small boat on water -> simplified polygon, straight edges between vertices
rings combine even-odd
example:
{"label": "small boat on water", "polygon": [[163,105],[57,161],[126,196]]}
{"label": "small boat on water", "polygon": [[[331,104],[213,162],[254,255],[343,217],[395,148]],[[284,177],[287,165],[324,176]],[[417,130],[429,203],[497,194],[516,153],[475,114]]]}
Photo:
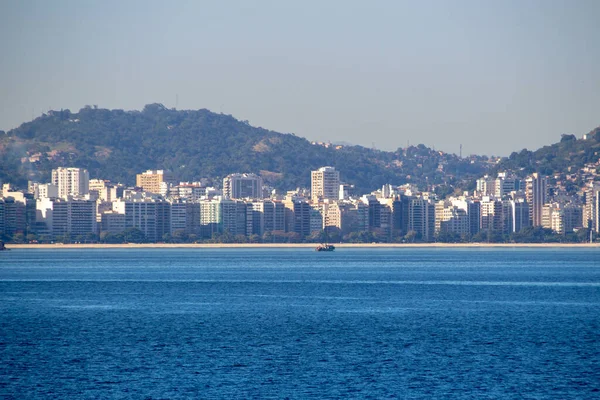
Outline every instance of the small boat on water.
{"label": "small boat on water", "polygon": [[5,245],[3,241],[0,241],[0,251],[5,251],[9,250],[9,249],[5,247]]}
{"label": "small boat on water", "polygon": [[320,245],[316,247],[315,251],[333,251],[335,250],[335,246],[334,245],[326,244],[320,244]]}

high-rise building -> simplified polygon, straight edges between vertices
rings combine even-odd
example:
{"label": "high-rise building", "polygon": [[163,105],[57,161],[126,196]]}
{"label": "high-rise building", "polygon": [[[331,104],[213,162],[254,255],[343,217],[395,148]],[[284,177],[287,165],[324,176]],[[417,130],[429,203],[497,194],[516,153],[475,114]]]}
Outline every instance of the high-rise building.
{"label": "high-rise building", "polygon": [[479,199],[475,201],[473,200],[462,197],[460,198],[451,198],[452,205],[457,207],[465,211],[468,217],[469,225],[469,235],[475,235],[480,231],[481,207]]}
{"label": "high-rise building", "polygon": [[502,201],[486,196],[484,196],[480,203],[480,230],[485,231],[489,231],[504,232],[504,222],[503,205]]}
{"label": "high-rise building", "polygon": [[12,197],[0,197],[0,234],[13,235],[16,233],[26,233],[27,228],[26,211],[26,203],[21,201],[16,200]]}
{"label": "high-rise building", "polygon": [[575,229],[582,227],[582,208],[581,206],[573,204],[548,203],[543,206],[542,213],[542,226],[545,228],[549,228],[559,234],[564,234],[572,232]]}
{"label": "high-rise building", "polygon": [[327,166],[311,172],[311,199],[313,203],[328,199],[331,200],[336,200],[339,198],[340,182],[339,172],[333,167],[329,167]]}
{"label": "high-rise building", "polygon": [[600,233],[600,187],[596,192],[595,190],[595,195],[593,199],[593,207],[592,205],[593,211],[592,215],[593,217],[592,224],[591,228],[596,231],[594,232]]}
{"label": "high-rise building", "polygon": [[327,208],[329,207],[329,204],[311,204],[310,219],[310,230],[311,234],[316,232],[320,232],[325,229],[325,220]]}
{"label": "high-rise building", "polygon": [[547,182],[546,177],[541,176],[539,173],[534,173],[526,179],[526,199],[530,209],[530,221],[532,226],[542,226],[542,209],[547,199]]}
{"label": "high-rise building", "polygon": [[435,231],[437,234],[444,233],[455,233],[461,235],[466,235],[470,233],[469,220],[467,212],[463,209],[453,205],[451,201],[447,200],[441,200],[435,204]]}
{"label": "high-rise building", "polygon": [[479,194],[483,196],[487,196],[494,195],[495,190],[496,180],[488,175],[485,176],[476,180],[476,189]]}
{"label": "high-rise building", "polygon": [[352,211],[353,207],[351,203],[332,203],[334,204],[329,204],[326,210],[324,225],[328,232],[338,232],[342,234],[346,234],[352,232],[352,225],[354,220]]}
{"label": "high-rise building", "polygon": [[494,193],[492,193],[496,198],[500,199],[504,196],[516,190],[518,186],[517,181],[515,177],[505,172],[499,172],[494,184]]}
{"label": "high-rise building", "polygon": [[583,226],[591,229],[597,232],[600,232],[600,193],[600,182],[588,182],[584,190],[584,198],[585,204],[583,210]]}
{"label": "high-rise building", "polygon": [[310,235],[311,222],[311,215],[312,209],[309,204],[304,198],[287,198],[283,203],[285,207],[285,216],[286,232],[295,232],[303,238]]}
{"label": "high-rise building", "polygon": [[164,201],[151,198],[134,198],[129,199],[123,199],[113,202],[113,210],[125,215],[125,228],[136,228],[143,232],[146,238],[150,241],[157,241],[162,240],[163,235],[170,232],[170,203]]}
{"label": "high-rise building", "polygon": [[186,234],[199,233],[200,221],[200,204],[188,201],[176,200],[170,202],[170,224],[171,222],[170,231],[172,235],[177,232],[180,232]]}
{"label": "high-rise building", "polygon": [[519,232],[524,228],[530,226],[529,213],[529,204],[522,198],[518,198],[510,201],[511,207],[511,214],[512,222],[511,224],[512,232]]}
{"label": "high-rise building", "polygon": [[105,211],[100,214],[100,233],[105,232],[116,234],[122,232],[126,229],[125,214],[120,213],[113,211]]}
{"label": "high-rise building", "polygon": [[435,226],[435,205],[428,200],[421,198],[412,198],[409,203],[409,219],[408,230],[414,232],[423,240],[430,241],[433,237]]}
{"label": "high-rise building", "polygon": [[252,202],[252,229],[254,234],[262,235],[266,232],[279,231],[285,231],[285,208],[284,204],[278,201],[267,200]]}
{"label": "high-rise building", "polygon": [[583,227],[583,206],[576,204],[566,204],[563,209],[564,224],[565,233],[569,233]]}
{"label": "high-rise building", "polygon": [[87,170],[82,168],[63,168],[52,169],[52,184],[58,186],[58,197],[65,198],[68,196],[79,197],[83,197],[89,193],[89,174]]}
{"label": "high-rise building", "polygon": [[55,237],[67,235],[75,236],[93,234],[97,234],[96,201],[73,198],[69,197],[64,199],[42,198],[37,203],[37,221],[45,224],[48,232]]}
{"label": "high-rise building", "polygon": [[563,210],[558,203],[548,203],[543,205],[542,210],[542,219],[541,226],[545,228],[551,229],[559,234],[565,234],[564,225]]}
{"label": "high-rise building", "polygon": [[233,235],[246,235],[253,225],[252,220],[252,214],[250,214],[250,221],[248,221],[246,202],[220,198],[216,198],[209,201],[204,201],[200,203],[201,208],[200,212],[201,228],[201,234],[206,237],[210,237],[213,233],[221,233],[226,231]]}
{"label": "high-rise building", "polygon": [[223,195],[225,198],[236,199],[242,199],[246,198],[253,199],[260,199],[264,198],[263,193],[263,179],[259,176],[255,174],[245,174],[237,173],[235,174],[231,174],[225,177],[223,181]]}
{"label": "high-rise building", "polygon": [[171,172],[167,170],[146,170],[148,171],[136,175],[136,186],[141,187],[144,191],[156,194],[160,194],[161,190],[161,183],[173,183],[174,181],[173,176]]}

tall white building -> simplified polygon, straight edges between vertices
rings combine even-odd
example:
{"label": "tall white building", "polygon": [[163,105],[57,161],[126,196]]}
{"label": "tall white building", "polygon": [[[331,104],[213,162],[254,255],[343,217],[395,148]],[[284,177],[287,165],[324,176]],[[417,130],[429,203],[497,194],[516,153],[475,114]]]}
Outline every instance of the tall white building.
{"label": "tall white building", "polygon": [[327,166],[311,172],[311,199],[314,204],[322,200],[328,199],[331,200],[336,200],[339,198],[340,180],[339,171],[336,171],[334,167]]}
{"label": "tall white building", "polygon": [[409,201],[408,218],[408,230],[414,232],[422,238],[423,240],[428,241],[433,238],[435,227],[435,205],[429,200],[421,198],[414,198]]}
{"label": "tall white building", "polygon": [[547,183],[546,178],[537,173],[534,173],[526,179],[526,198],[528,205],[529,203],[530,221],[532,226],[542,226],[542,210],[547,198]]}
{"label": "tall white building", "polygon": [[52,170],[52,184],[58,186],[58,196],[65,199],[67,196],[82,197],[89,193],[89,174],[87,170],[82,168],[65,168],[62,167]]}
{"label": "tall white building", "polygon": [[494,197],[484,196],[480,203],[480,230],[485,231],[493,231],[502,232],[504,229],[504,210],[502,201],[492,198]]}
{"label": "tall white building", "polygon": [[524,228],[530,226],[529,213],[529,204],[522,198],[518,198],[510,201],[511,209],[511,224],[512,232],[519,232]]}

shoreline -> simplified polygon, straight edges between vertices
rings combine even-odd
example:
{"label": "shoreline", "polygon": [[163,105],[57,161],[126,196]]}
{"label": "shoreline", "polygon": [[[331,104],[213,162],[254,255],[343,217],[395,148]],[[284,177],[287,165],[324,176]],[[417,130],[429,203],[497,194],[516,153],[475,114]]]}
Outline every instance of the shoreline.
{"label": "shoreline", "polygon": [[[230,248],[249,249],[272,248],[313,248],[317,246],[317,243],[259,243],[254,244],[228,243],[217,244],[201,243],[197,244],[183,243],[179,244],[173,243],[147,243],[139,244],[130,243],[126,244],[6,244],[6,249],[121,249],[150,248],[163,249],[209,249]],[[600,248],[600,243],[332,243],[338,248],[394,248],[398,249],[407,248]]]}

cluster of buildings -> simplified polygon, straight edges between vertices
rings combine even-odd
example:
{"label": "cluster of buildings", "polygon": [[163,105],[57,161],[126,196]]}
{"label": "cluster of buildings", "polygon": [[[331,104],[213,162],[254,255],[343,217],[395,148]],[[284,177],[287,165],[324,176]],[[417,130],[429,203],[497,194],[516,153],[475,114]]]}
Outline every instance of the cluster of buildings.
{"label": "cluster of buildings", "polygon": [[282,193],[265,186],[262,178],[254,174],[236,173],[225,177],[221,188],[211,187],[206,180],[197,182],[177,182],[171,172],[164,170],[150,170],[137,175],[135,188],[99,179],[90,179],[88,171],[81,168],[59,168],[52,171],[52,183],[30,183],[27,191],[16,191],[8,184],[3,185],[0,200],[0,236],[31,235],[48,240],[63,240],[67,236],[74,240],[92,240],[136,228],[150,241],[162,241],[174,236],[190,241],[224,234],[264,240],[273,235],[286,235],[290,240],[301,241],[309,237],[352,240],[359,232],[370,232],[372,238],[382,241],[416,240],[429,241],[460,237],[464,240],[481,238],[481,234],[510,234],[531,226],[545,227],[563,235],[586,227],[600,233],[600,183],[590,178],[576,195],[566,193],[560,184],[550,185],[550,178],[535,173],[522,180],[507,172],[478,179],[475,191],[439,200],[433,192],[424,192],[409,184],[401,186],[385,185],[377,191],[363,195],[354,194],[354,187],[341,181],[339,171],[332,167],[323,167],[311,172],[311,187]]}

